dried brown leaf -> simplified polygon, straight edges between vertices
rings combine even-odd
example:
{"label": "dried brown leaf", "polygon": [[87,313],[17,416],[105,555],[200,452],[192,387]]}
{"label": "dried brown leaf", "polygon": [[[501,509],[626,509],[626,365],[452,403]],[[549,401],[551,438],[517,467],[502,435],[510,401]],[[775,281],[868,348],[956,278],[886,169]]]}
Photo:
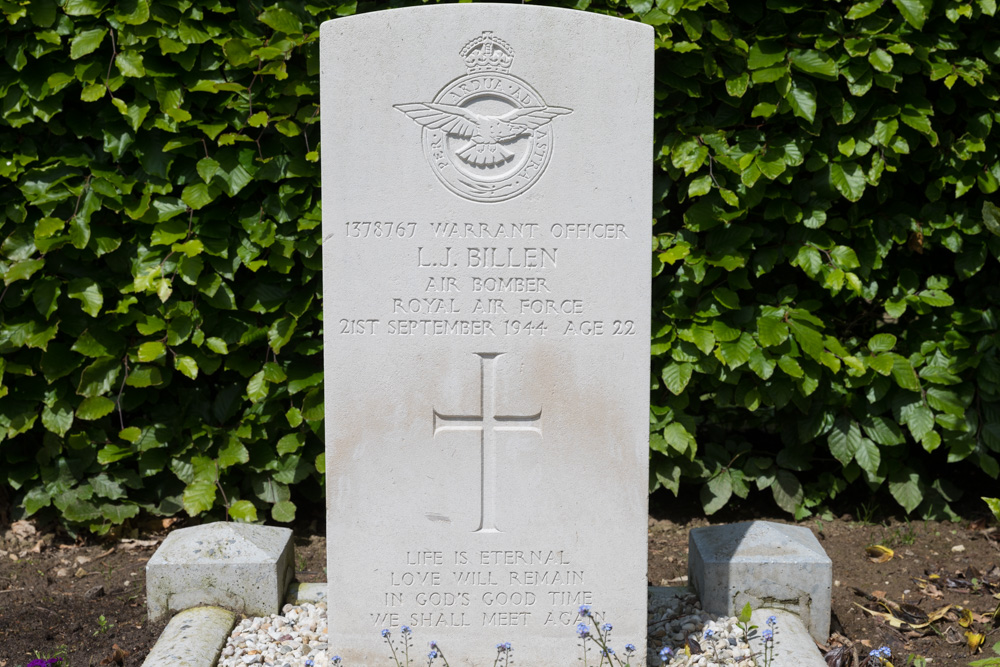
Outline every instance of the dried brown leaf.
{"label": "dried brown leaf", "polygon": [[894,551],[891,549],[882,545],[872,545],[865,548],[865,552],[870,561],[877,563],[886,563],[894,557]]}

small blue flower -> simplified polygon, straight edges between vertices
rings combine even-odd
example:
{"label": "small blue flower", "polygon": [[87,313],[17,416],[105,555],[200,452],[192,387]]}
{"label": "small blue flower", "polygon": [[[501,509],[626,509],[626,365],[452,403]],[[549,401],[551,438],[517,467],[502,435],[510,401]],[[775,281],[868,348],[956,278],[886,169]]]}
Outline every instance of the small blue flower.
{"label": "small blue flower", "polygon": [[891,649],[887,646],[882,646],[879,650],[883,658],[887,659],[891,658],[892,654]]}
{"label": "small blue flower", "polygon": [[614,650],[610,647],[605,647],[603,650],[603,655],[607,657],[613,656],[615,654]]}
{"label": "small blue flower", "polygon": [[660,659],[665,661],[673,655],[673,650],[667,646],[663,646],[659,652]]}
{"label": "small blue flower", "polygon": [[381,632],[381,636],[384,638],[388,638],[391,634],[389,629],[383,629]]}
{"label": "small blue flower", "polygon": [[338,655],[334,655],[331,660],[331,664],[336,665],[340,665],[342,660],[340,656]]}
{"label": "small blue flower", "polygon": [[404,624],[401,628],[401,633],[405,635],[411,634],[412,631],[410,627]]}
{"label": "small blue flower", "polygon": [[602,631],[605,632],[610,632],[613,628],[612,624],[608,623],[606,623],[601,626]]}
{"label": "small blue flower", "polygon": [[588,626],[584,623],[578,623],[576,627],[576,631],[580,638],[584,638],[588,636],[590,631]]}
{"label": "small blue flower", "polygon": [[710,638],[714,635],[714,631],[713,630],[709,628],[704,631],[704,637],[706,638]]}
{"label": "small blue flower", "polygon": [[775,626],[777,622],[776,616],[772,615],[766,619],[766,621],[767,625],[771,626]]}
{"label": "small blue flower", "polygon": [[497,643],[496,647],[499,653],[509,652],[512,650],[512,646],[510,642],[504,642],[502,643]]}
{"label": "small blue flower", "polygon": [[312,659],[307,659],[305,662],[305,666],[308,667],[313,667],[315,663],[314,662]]}
{"label": "small blue flower", "polygon": [[762,637],[765,642],[773,641],[773,630],[769,628],[762,631]]}
{"label": "small blue flower", "polygon": [[436,650],[438,647],[437,642],[432,640],[432,641],[429,642],[429,645],[431,649]]}
{"label": "small blue flower", "polygon": [[869,657],[874,658],[881,658],[881,653],[879,649],[874,649],[869,652]]}
{"label": "small blue flower", "polygon": [[589,617],[591,614],[591,605],[580,605],[578,612],[580,616],[585,617]]}
{"label": "small blue flower", "polygon": [[636,648],[634,644],[629,643],[625,645],[625,649],[626,653],[632,653],[636,651]]}
{"label": "small blue flower", "polygon": [[439,654],[438,655],[438,651],[434,650],[433,650],[428,653],[428,657],[431,661],[437,658]]}

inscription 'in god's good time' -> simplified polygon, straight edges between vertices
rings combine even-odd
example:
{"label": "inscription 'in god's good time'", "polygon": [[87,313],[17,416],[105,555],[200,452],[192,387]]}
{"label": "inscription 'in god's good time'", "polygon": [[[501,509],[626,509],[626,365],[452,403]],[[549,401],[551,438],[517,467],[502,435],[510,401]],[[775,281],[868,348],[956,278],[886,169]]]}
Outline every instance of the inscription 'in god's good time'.
{"label": "inscription 'in god's good time'", "polygon": [[[572,612],[537,611],[540,607],[574,609],[583,604],[594,604],[593,592],[586,589],[586,572],[573,568],[565,551],[543,550],[536,551],[508,550],[453,551],[415,550],[406,552],[398,569],[389,572],[384,606],[391,611],[370,612],[369,619],[374,627],[470,627],[474,625],[502,627],[532,623],[567,626],[576,621]],[[472,612],[474,605],[486,611]]]}

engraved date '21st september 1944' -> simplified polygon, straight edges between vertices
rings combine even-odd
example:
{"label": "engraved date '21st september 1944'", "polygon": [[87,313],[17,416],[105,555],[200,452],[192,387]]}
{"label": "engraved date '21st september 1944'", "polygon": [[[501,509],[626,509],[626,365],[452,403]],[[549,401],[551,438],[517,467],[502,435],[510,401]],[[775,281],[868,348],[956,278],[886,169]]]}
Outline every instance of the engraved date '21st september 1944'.
{"label": "engraved date '21st september 1944'", "polygon": [[344,223],[344,237],[348,242],[406,243],[410,263],[422,292],[392,296],[380,304],[372,304],[382,312],[339,318],[336,331],[341,335],[440,336],[556,336],[579,337],[633,336],[638,332],[632,319],[603,316],[584,300],[567,293],[573,285],[560,289],[558,274],[559,263],[582,242],[611,243],[629,242],[631,235],[625,224],[580,222],[528,223],[350,221]]}

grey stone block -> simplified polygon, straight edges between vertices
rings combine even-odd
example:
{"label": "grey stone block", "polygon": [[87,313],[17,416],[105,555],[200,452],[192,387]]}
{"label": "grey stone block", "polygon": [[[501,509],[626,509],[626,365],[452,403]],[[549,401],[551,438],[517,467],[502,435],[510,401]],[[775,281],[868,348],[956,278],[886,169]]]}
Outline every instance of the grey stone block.
{"label": "grey stone block", "polygon": [[765,664],[764,652],[765,648],[762,630],[768,628],[766,621],[769,616],[774,615],[777,622],[773,629],[773,642],[770,649],[769,658],[766,662],[770,667],[827,667],[825,660],[802,621],[796,614],[779,609],[762,609],[754,611],[751,618],[751,624],[759,626],[757,630],[753,631],[750,637],[750,646],[754,654],[759,656],[757,664]]}
{"label": "grey stone block", "polygon": [[712,614],[736,615],[748,601],[754,609],[783,609],[798,614],[814,639],[822,643],[828,640],[831,608],[832,563],[811,531],[807,528],[762,521],[755,521],[691,529],[689,535],[689,581],[697,592],[705,610]]}
{"label": "grey stone block", "polygon": [[150,621],[155,621],[180,610],[205,605],[214,605],[252,616],[264,616],[279,612],[287,586],[295,575],[291,529],[240,523],[217,522],[175,531],[168,536],[146,565],[147,603]]}
{"label": "grey stone block", "polygon": [[237,618],[233,612],[216,607],[197,607],[182,611],[172,618],[143,663],[143,667],[214,667]]}

